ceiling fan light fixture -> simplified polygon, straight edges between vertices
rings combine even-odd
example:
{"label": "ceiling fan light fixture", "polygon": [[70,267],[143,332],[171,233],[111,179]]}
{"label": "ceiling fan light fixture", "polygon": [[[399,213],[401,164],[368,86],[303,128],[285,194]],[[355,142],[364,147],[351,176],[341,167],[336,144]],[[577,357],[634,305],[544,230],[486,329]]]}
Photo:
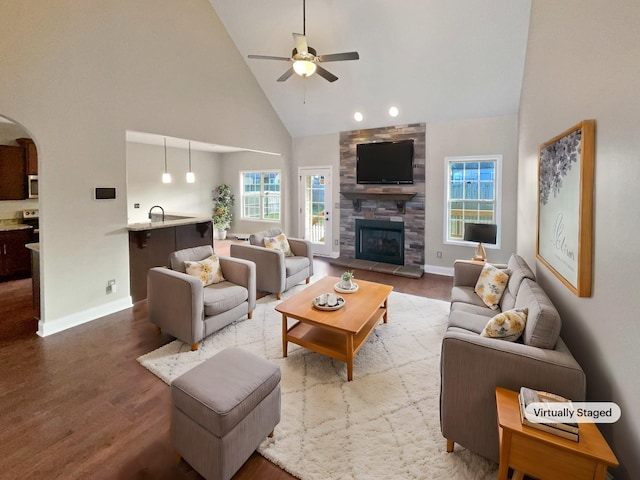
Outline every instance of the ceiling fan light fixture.
{"label": "ceiling fan light fixture", "polygon": [[305,60],[296,60],[293,64],[293,69],[299,76],[306,77],[310,76],[314,74],[316,70],[316,64],[313,62]]}

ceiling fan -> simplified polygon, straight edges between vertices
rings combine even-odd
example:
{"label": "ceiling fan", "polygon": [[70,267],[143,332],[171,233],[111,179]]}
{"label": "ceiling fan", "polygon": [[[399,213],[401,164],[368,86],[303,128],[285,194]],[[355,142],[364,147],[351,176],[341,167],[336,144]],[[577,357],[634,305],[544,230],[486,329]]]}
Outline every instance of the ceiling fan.
{"label": "ceiling fan", "polygon": [[317,55],[316,50],[308,45],[306,37],[306,15],[305,0],[303,0],[303,34],[293,33],[293,37],[296,45],[292,52],[291,57],[284,57],[260,55],[248,55],[248,58],[255,59],[275,60],[284,61],[290,61],[294,64],[284,74],[277,79],[278,82],[285,82],[294,72],[303,77],[310,76],[317,72],[322,77],[331,83],[335,81],[339,78],[320,66],[319,63],[350,60],[358,60],[359,56],[358,52],[347,52],[324,55]]}

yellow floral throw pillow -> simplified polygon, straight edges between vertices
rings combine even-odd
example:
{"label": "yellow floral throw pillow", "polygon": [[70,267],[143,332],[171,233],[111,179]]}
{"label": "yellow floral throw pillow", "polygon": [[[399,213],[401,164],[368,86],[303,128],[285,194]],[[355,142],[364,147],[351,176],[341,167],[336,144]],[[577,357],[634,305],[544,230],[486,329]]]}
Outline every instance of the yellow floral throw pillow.
{"label": "yellow floral throw pillow", "polygon": [[201,261],[184,261],[186,272],[188,274],[197,277],[202,281],[203,286],[207,286],[213,284],[225,281],[221,269],[218,257],[216,255],[212,255],[208,258]]}
{"label": "yellow floral throw pillow", "polygon": [[505,271],[501,270],[490,264],[486,263],[483,268],[476,284],[475,291],[489,308],[496,310],[508,282],[509,276]]}
{"label": "yellow floral throw pillow", "polygon": [[280,234],[274,237],[264,237],[264,244],[267,249],[268,248],[282,251],[286,257],[294,256],[290,248],[290,246],[285,234]]}
{"label": "yellow floral throw pillow", "polygon": [[524,330],[526,323],[528,312],[528,308],[516,308],[518,309],[509,310],[496,315],[489,321],[481,333],[481,336],[486,337],[497,338],[512,342],[517,340]]}

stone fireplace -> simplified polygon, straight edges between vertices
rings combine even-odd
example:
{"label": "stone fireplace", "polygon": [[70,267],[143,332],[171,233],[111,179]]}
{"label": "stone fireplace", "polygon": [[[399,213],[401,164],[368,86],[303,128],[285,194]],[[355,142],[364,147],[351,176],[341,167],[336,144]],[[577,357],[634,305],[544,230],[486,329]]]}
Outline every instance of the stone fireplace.
{"label": "stone fireplace", "polygon": [[399,265],[404,265],[404,223],[387,221],[374,220],[356,219],[355,225],[356,227],[355,258],[360,259]]}
{"label": "stone fireplace", "polygon": [[[356,247],[362,241],[357,235],[357,223],[363,220],[403,225],[403,238],[394,238],[394,242],[401,242],[402,259],[392,261],[384,254],[384,259],[380,258],[372,260],[377,262],[424,268],[425,230],[425,166],[426,150],[425,146],[426,132],[425,124],[411,124],[398,126],[347,132],[340,133],[340,257],[346,259],[371,259],[362,257]],[[398,141],[412,139],[414,144],[413,185],[364,185],[356,183],[356,144],[383,141]],[[386,232],[382,237],[377,237],[376,243],[392,243],[391,239],[384,237],[390,233]],[[394,168],[391,161],[389,168]]]}

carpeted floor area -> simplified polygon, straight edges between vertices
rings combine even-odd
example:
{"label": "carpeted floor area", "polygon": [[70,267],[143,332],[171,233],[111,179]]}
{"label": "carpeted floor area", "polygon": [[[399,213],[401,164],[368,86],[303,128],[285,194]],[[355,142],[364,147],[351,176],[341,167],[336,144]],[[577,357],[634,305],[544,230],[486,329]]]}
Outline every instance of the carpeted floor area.
{"label": "carpeted floor area", "polygon": [[[139,362],[167,383],[226,347],[239,346],[263,356],[278,364],[282,371],[282,418],[273,438],[265,440],[258,450],[265,457],[302,480],[349,479],[461,479],[487,480],[495,478],[498,465],[458,447],[453,454],[447,454],[439,426],[439,361],[441,340],[445,329],[449,304],[442,301],[393,292],[389,299],[389,324],[379,324],[356,356],[353,382],[346,382],[346,364],[290,344],[288,358],[282,358],[281,315],[273,309],[278,302],[273,295],[260,299],[252,319],[236,322],[204,340],[197,352],[191,352],[189,346],[177,340],[138,358]],[[299,286],[285,293],[286,299],[305,286]]]}

